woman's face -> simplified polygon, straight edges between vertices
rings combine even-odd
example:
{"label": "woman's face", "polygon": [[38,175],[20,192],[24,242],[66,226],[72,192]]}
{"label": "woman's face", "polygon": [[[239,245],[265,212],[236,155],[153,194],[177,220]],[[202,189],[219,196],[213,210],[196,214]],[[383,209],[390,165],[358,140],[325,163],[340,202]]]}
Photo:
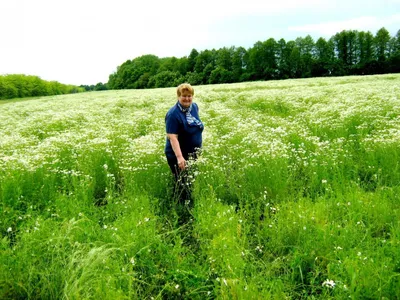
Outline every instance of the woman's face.
{"label": "woman's face", "polygon": [[192,104],[193,96],[193,95],[186,91],[183,91],[181,95],[181,96],[178,97],[178,100],[182,107],[187,108]]}

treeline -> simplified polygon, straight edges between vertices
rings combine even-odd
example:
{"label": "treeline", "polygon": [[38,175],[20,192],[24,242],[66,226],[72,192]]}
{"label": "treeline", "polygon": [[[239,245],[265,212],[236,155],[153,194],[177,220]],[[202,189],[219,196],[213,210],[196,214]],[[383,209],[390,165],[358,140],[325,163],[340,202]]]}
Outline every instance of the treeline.
{"label": "treeline", "polygon": [[260,80],[354,75],[389,73],[400,72],[400,29],[393,38],[385,28],[381,28],[375,35],[370,32],[351,30],[346,30],[336,34],[329,39],[320,38],[316,41],[309,35],[297,38],[293,41],[277,40],[271,38],[263,42],[258,41],[251,48],[235,47],[198,51],[193,48],[189,56],[180,58],[172,57],[160,58],[154,55],[143,55],[132,60],[128,60],[118,67],[116,72],[110,75],[107,87],[111,89],[136,89],[175,86],[182,82],[188,82],[195,85],[202,84],[227,83]]}
{"label": "treeline", "polygon": [[105,84],[101,82],[100,82],[95,85],[80,85],[81,88],[85,89],[85,91],[97,91],[108,90],[108,87],[106,82]]}
{"label": "treeline", "polygon": [[0,75],[0,100],[17,98],[54,95],[84,92],[86,89],[72,85],[68,85],[62,84],[56,81],[46,81],[37,76],[26,75],[20,74],[12,74],[8,75]]}

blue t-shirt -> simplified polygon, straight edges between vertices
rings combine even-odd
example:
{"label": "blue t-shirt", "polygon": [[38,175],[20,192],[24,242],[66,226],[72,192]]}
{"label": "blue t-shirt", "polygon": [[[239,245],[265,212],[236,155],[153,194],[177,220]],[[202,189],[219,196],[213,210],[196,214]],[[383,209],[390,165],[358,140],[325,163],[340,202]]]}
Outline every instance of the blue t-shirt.
{"label": "blue t-shirt", "polygon": [[[189,155],[196,152],[196,148],[201,148],[202,144],[202,136],[203,126],[190,126],[187,121],[186,117],[186,113],[181,111],[177,102],[167,113],[165,117],[166,129],[167,134],[178,134],[178,139],[183,157],[187,160]],[[169,138],[166,139],[165,152],[167,158],[174,158],[176,157],[171,145]],[[200,121],[197,104],[192,103],[191,115]]]}

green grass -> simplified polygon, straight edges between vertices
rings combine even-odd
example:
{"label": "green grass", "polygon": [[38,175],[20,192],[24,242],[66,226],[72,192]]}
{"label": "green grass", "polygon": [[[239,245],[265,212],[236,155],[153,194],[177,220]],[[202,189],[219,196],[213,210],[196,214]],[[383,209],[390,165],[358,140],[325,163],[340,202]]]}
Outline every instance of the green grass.
{"label": "green grass", "polygon": [[201,119],[205,124],[203,154],[192,168],[194,205],[190,213],[190,221],[182,225],[179,219],[182,209],[172,197],[172,178],[163,153],[165,140],[164,115],[176,101],[174,89],[108,91],[50,97],[2,103],[0,113],[0,299],[306,299],[400,299],[400,172],[399,168],[400,140],[400,75],[306,79],[203,86],[195,87],[195,101],[199,104]]}

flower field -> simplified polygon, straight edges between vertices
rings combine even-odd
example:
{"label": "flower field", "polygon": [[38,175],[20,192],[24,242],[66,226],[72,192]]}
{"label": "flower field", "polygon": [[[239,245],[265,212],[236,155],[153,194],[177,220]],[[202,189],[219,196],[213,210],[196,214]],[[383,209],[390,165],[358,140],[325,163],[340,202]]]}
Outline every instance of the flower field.
{"label": "flower field", "polygon": [[190,168],[193,185],[194,206],[191,219],[183,225],[177,221],[180,209],[172,195],[172,176],[164,156],[165,132],[164,118],[167,111],[176,101],[175,88],[93,92],[0,103],[0,299],[345,299],[400,299],[400,74],[389,75],[318,78],[203,86],[195,86],[195,102],[199,105],[201,118],[205,125],[202,156]]}

